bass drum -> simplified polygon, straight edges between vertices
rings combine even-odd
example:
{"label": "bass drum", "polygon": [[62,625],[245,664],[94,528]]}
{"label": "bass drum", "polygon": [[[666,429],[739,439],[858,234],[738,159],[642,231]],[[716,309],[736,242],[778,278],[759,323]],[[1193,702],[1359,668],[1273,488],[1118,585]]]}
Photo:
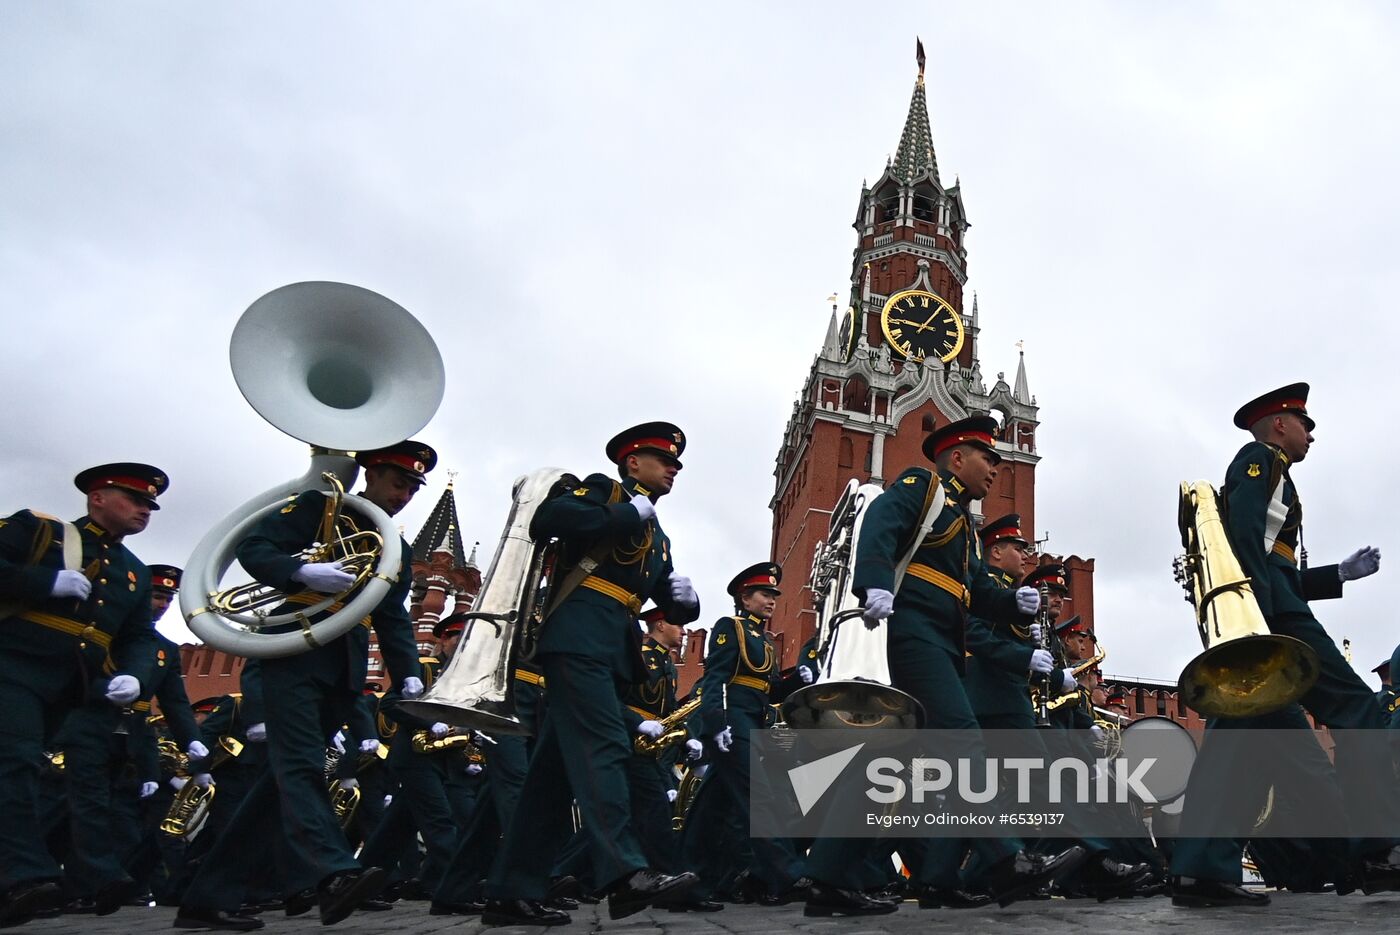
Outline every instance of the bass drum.
{"label": "bass drum", "polygon": [[1160,716],[1147,716],[1134,721],[1121,729],[1121,756],[1127,763],[1129,773],[1133,772],[1139,764],[1149,759],[1156,759],[1143,778],[1142,785],[1148,789],[1156,803],[1160,805],[1177,800],[1186,790],[1197,751],[1196,742],[1188,730],[1173,720]]}

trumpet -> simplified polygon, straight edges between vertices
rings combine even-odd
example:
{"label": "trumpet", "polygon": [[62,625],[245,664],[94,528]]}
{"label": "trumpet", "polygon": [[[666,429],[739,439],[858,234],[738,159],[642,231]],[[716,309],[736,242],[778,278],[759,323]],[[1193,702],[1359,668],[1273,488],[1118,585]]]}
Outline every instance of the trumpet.
{"label": "trumpet", "polygon": [[669,748],[686,740],[688,735],[684,722],[699,708],[701,699],[696,697],[660,720],[664,731],[655,740],[640,734],[634,741],[634,754],[659,757]]}

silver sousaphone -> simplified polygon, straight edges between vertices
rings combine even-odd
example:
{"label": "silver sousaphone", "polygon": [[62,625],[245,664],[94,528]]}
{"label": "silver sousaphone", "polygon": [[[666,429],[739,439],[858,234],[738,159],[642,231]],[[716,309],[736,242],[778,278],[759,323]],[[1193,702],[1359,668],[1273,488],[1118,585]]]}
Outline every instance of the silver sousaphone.
{"label": "silver sousaphone", "polygon": [[819,676],[812,684],[792,692],[781,706],[786,724],[792,727],[918,728],[923,719],[922,705],[912,696],[892,686],[888,660],[888,620],[871,627],[862,619],[860,602],[851,589],[857,545],[868,506],[883,491],[875,484],[862,485],[852,478],[832,512],[827,542],[818,548],[813,565],[811,584],[818,613]]}
{"label": "silver sousaphone", "polygon": [[[445,386],[442,357],[427,330],[409,312],[385,297],[357,286],[333,282],[300,282],[273,290],[249,306],[234,328],[229,354],[234,377],[247,402],[274,427],[312,445],[310,470],[247,501],[206,534],[186,564],[179,606],[192,632],[218,650],[253,658],[283,657],[306,651],[347,633],[379,604],[402,572],[398,528],[385,512],[362,497],[344,496],[359,471],[350,453],[382,447],[404,440],[427,424],[440,404]],[[264,608],[281,603],[285,595],[256,584],[221,589],[221,580],[233,562],[236,547],[261,520],[303,492],[322,489],[339,507],[323,526],[323,540],[302,555],[307,560],[343,560],[358,579],[340,594],[313,595],[315,602],[275,615]],[[343,601],[344,607],[314,624],[309,619]]]}

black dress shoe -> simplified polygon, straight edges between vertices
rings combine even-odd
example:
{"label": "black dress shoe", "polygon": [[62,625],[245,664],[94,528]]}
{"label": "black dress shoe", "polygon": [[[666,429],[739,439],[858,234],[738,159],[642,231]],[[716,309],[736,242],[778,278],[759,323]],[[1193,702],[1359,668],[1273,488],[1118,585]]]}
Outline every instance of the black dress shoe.
{"label": "black dress shoe", "polygon": [[1390,891],[1400,890],[1400,848],[1393,848],[1388,851],[1362,860],[1351,870],[1350,877],[1360,883],[1360,887],[1366,895]]}
{"label": "black dress shoe", "polygon": [[264,928],[264,923],[259,919],[221,910],[182,906],[178,911],[172,926],[179,928],[207,929],[237,931],[250,931]]}
{"label": "black dress shoe", "polygon": [[32,881],[11,886],[0,898],[0,927],[16,926],[28,921],[41,913],[45,914],[62,909],[64,902],[61,888],[56,883],[49,881]]}
{"label": "black dress shoe", "polygon": [[98,888],[94,898],[94,913],[98,916],[104,916],[114,913],[128,902],[135,893],[138,888],[134,880],[128,878],[109,882]]}
{"label": "black dress shoe", "polygon": [[1256,907],[1268,906],[1270,898],[1267,894],[1252,892],[1235,883],[1199,879],[1183,876],[1176,878],[1173,887],[1172,904],[1177,907],[1196,908],[1237,906]]}
{"label": "black dress shoe", "polygon": [[386,911],[391,910],[395,907],[393,903],[377,897],[373,897],[361,901],[357,907],[357,910],[364,911]]}
{"label": "black dress shoe", "polygon": [[485,902],[454,902],[433,900],[429,911],[429,915],[481,915],[485,907]]}
{"label": "black dress shoe", "polygon": [[546,894],[546,900],[562,897],[567,897],[576,899],[583,894],[583,886],[577,878],[571,875],[564,875],[553,879]]}
{"label": "black dress shoe", "polygon": [[573,911],[579,909],[579,902],[575,899],[565,896],[559,896],[551,898],[546,898],[542,903],[546,908],[563,911]]}
{"label": "black dress shoe", "polygon": [[889,914],[897,910],[898,904],[872,898],[857,890],[843,889],[814,881],[809,890],[804,909],[804,916],[856,916]]}
{"label": "black dress shoe", "polygon": [[922,908],[974,909],[989,905],[992,901],[991,895],[976,893],[957,888],[937,888],[931,887],[922,887],[917,890],[918,906]]}
{"label": "black dress shoe", "polygon": [[309,911],[316,904],[317,892],[313,887],[288,895],[284,899],[283,908],[286,916],[293,917],[301,915]]}
{"label": "black dress shoe", "polygon": [[421,882],[415,879],[405,881],[397,887],[394,898],[412,901],[431,901],[432,893],[424,888]]}
{"label": "black dress shoe", "polygon": [[679,896],[698,881],[697,875],[689,872],[673,875],[643,868],[635,872],[613,888],[609,894],[608,907],[610,919],[616,920],[632,915],[665,896]]}
{"label": "black dress shoe", "polygon": [[1000,906],[1005,907],[1030,892],[1050,883],[1071,872],[1083,862],[1086,856],[1084,847],[1076,845],[1053,857],[1049,857],[1035,852],[1022,850],[1000,861],[991,868],[989,889],[992,897]]}
{"label": "black dress shoe", "polygon": [[1079,881],[1079,889],[1087,895],[1101,901],[1127,894],[1135,887],[1150,880],[1152,876],[1151,866],[1144,862],[1129,864],[1105,856],[1090,859],[1086,864]]}
{"label": "black dress shoe", "polygon": [[482,914],[482,924],[486,926],[520,925],[535,926],[547,926],[567,924],[572,920],[567,913],[547,909],[538,903],[525,899],[503,900],[487,899]]}
{"label": "black dress shoe", "polygon": [[94,899],[90,897],[76,897],[66,902],[62,908],[62,914],[66,915],[73,914],[93,914],[96,910],[96,904]]}
{"label": "black dress shoe", "polygon": [[686,894],[676,898],[657,899],[652,905],[659,909],[663,908],[673,913],[692,912],[708,913],[724,910],[724,904],[716,901]]}
{"label": "black dress shoe", "polygon": [[[903,877],[873,891],[867,890],[867,894],[873,898],[886,901],[901,902],[910,894],[910,885]],[[803,880],[807,880],[807,887],[811,886],[811,879],[803,877]]]}
{"label": "black dress shoe", "polygon": [[321,924],[326,925],[335,924],[345,919],[365,900],[376,896],[383,887],[388,875],[386,870],[374,866],[357,870],[345,871],[333,875],[318,887],[318,897]]}

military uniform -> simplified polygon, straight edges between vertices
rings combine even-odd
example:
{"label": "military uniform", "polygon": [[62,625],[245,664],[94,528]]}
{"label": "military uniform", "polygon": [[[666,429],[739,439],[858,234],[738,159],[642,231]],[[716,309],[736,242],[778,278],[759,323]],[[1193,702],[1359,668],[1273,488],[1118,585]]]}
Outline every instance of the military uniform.
{"label": "military uniform", "polygon": [[[99,706],[114,674],[133,675],[143,686],[151,684],[155,661],[155,639],[150,623],[150,576],[145,565],[90,516],[78,518],[67,533],[60,521],[25,509],[0,521],[0,700],[0,840],[0,923],[16,924],[54,900],[51,888],[41,891],[40,883],[58,880],[60,871],[44,847],[37,822],[39,775],[46,740],[70,711],[86,702]],[[77,478],[80,491],[118,488],[153,502],[166,486],[164,475],[148,465],[121,464],[86,471]],[[65,545],[79,556],[75,566],[92,584],[86,599],[51,596],[60,572],[66,568]],[[122,885],[126,874],[110,863],[91,882],[97,887]],[[78,542],[70,540],[75,526]]]}
{"label": "military uniform", "polygon": [[[700,682],[702,731],[709,745],[710,769],[701,784],[683,831],[683,863],[696,869],[701,881],[690,891],[691,901],[702,902],[714,895],[733,850],[715,846],[717,836],[728,821],[743,829],[741,838],[753,854],[748,868],[771,896],[780,896],[802,876],[804,868],[786,839],[749,838],[747,831],[751,792],[756,791],[750,761],[752,734],[770,726],[770,698],[779,678],[775,647],[766,630],[766,622],[754,613],[741,610],[733,616],[721,618],[711,627],[703,677]],[[763,562],[745,569],[730,582],[729,592],[737,601],[753,588],[777,592],[782,570],[774,563]],[[729,751],[722,751],[714,738],[727,728],[732,739]]]}
{"label": "military uniform", "polygon": [[[913,696],[923,707],[926,727],[959,731],[966,741],[962,749],[938,751],[943,759],[966,758],[975,763],[986,756],[976,718],[962,679],[966,662],[968,614],[1007,624],[1021,621],[1016,593],[999,586],[988,574],[971,514],[964,502],[967,487],[955,476],[942,477],[926,468],[913,467],[901,473],[867,509],[855,558],[852,590],[866,602],[872,590],[894,593],[896,566],[913,542],[941,484],[945,494],[944,504],[926,536],[919,542],[893,601],[893,613],[888,619],[888,655],[893,686]],[[871,848],[868,840],[825,838],[816,841],[808,858],[808,873],[819,882],[808,902],[808,914],[846,913],[869,914],[892,910],[861,899],[858,890],[868,882],[862,874],[863,858]],[[1022,842],[1012,838],[978,838],[970,844],[981,863],[991,869],[990,882],[1000,898],[1011,900],[1054,870],[1036,855],[1018,855]],[[924,441],[924,454],[933,462],[945,451],[964,445],[989,452],[995,461],[995,419],[973,416],[937,430]],[[958,839],[933,838],[915,883],[929,896],[958,890],[957,872],[963,847]]]}
{"label": "military uniform", "polygon": [[[488,883],[488,924],[538,917],[536,903],[546,896],[551,868],[570,826],[570,797],[576,800],[589,841],[595,877],[601,887],[619,886],[648,865],[631,825],[627,770],[633,743],[621,713],[625,687],[644,678],[636,616],[648,597],[674,621],[685,624],[699,616],[698,600],[689,588],[686,601],[673,600],[673,563],[669,539],[654,516],[646,520],[630,498],[652,496],[631,475],[619,482],[595,473],[580,483],[564,483],[534,514],[530,534],[538,540],[557,537],[562,541],[562,568],[576,568],[582,559],[597,556],[598,564],[544,621],[536,652],[550,696],[521,796],[530,806],[516,811]],[[606,446],[610,459],[622,466],[632,454],[654,454],[678,464],[685,437],[672,425],[656,422],[618,435]]]}
{"label": "military uniform", "polygon": [[[249,861],[279,829],[285,835],[289,851],[288,894],[319,887],[324,894],[332,882],[355,876],[361,870],[334,815],[325,792],[325,753],[328,740],[350,717],[365,681],[371,627],[395,686],[416,675],[417,655],[413,626],[406,609],[411,583],[412,548],[400,537],[401,573],[369,617],[341,636],[300,655],[260,660],[270,769],[253,786],[223,837],[216,843],[184,896],[181,915],[191,920],[221,912],[238,911],[255,861]],[[297,554],[317,539],[328,501],[321,491],[307,491],[278,512],[267,515],[235,549],[239,561],[256,580],[288,595],[288,601],[273,613],[285,613],[320,601],[323,594],[307,589],[294,577],[306,563]],[[367,469],[388,464],[419,481],[436,459],[430,448],[414,441],[358,455]],[[338,602],[314,618],[321,619],[340,609]]]}
{"label": "military uniform", "polygon": [[[1303,509],[1290,473],[1291,459],[1281,448],[1255,440],[1243,446],[1229,465],[1222,494],[1226,534],[1272,632],[1302,640],[1315,651],[1321,671],[1317,683],[1294,704],[1268,715],[1251,718],[1215,718],[1208,720],[1206,738],[1193,769],[1179,839],[1173,853],[1171,872],[1182,877],[1174,897],[1178,905],[1194,905],[1219,895],[1234,900],[1239,894],[1211,884],[1235,884],[1240,878],[1241,841],[1201,837],[1220,825],[1212,810],[1223,806],[1219,797],[1196,791],[1227,776],[1238,794],[1255,797],[1262,807],[1272,769],[1232,770],[1229,758],[1213,753],[1209,738],[1217,730],[1260,728],[1311,729],[1303,708],[1336,730],[1335,769],[1349,790],[1364,790],[1345,801],[1347,823],[1358,832],[1373,826],[1395,827],[1400,814],[1387,748],[1366,742],[1358,728],[1382,729],[1385,723],[1375,699],[1311,611],[1309,601],[1341,597],[1343,584],[1339,566],[1307,567],[1299,562]],[[1296,384],[1259,397],[1236,412],[1235,426],[1248,430],[1260,420],[1283,413],[1294,413],[1309,434],[1314,424],[1306,410],[1307,384]],[[1400,887],[1400,865],[1385,864],[1385,855],[1394,841],[1354,838],[1350,853],[1368,890]],[[1279,765],[1299,782],[1316,791],[1319,806],[1330,784],[1328,759],[1323,754]],[[1380,856],[1382,866],[1362,865]]]}

